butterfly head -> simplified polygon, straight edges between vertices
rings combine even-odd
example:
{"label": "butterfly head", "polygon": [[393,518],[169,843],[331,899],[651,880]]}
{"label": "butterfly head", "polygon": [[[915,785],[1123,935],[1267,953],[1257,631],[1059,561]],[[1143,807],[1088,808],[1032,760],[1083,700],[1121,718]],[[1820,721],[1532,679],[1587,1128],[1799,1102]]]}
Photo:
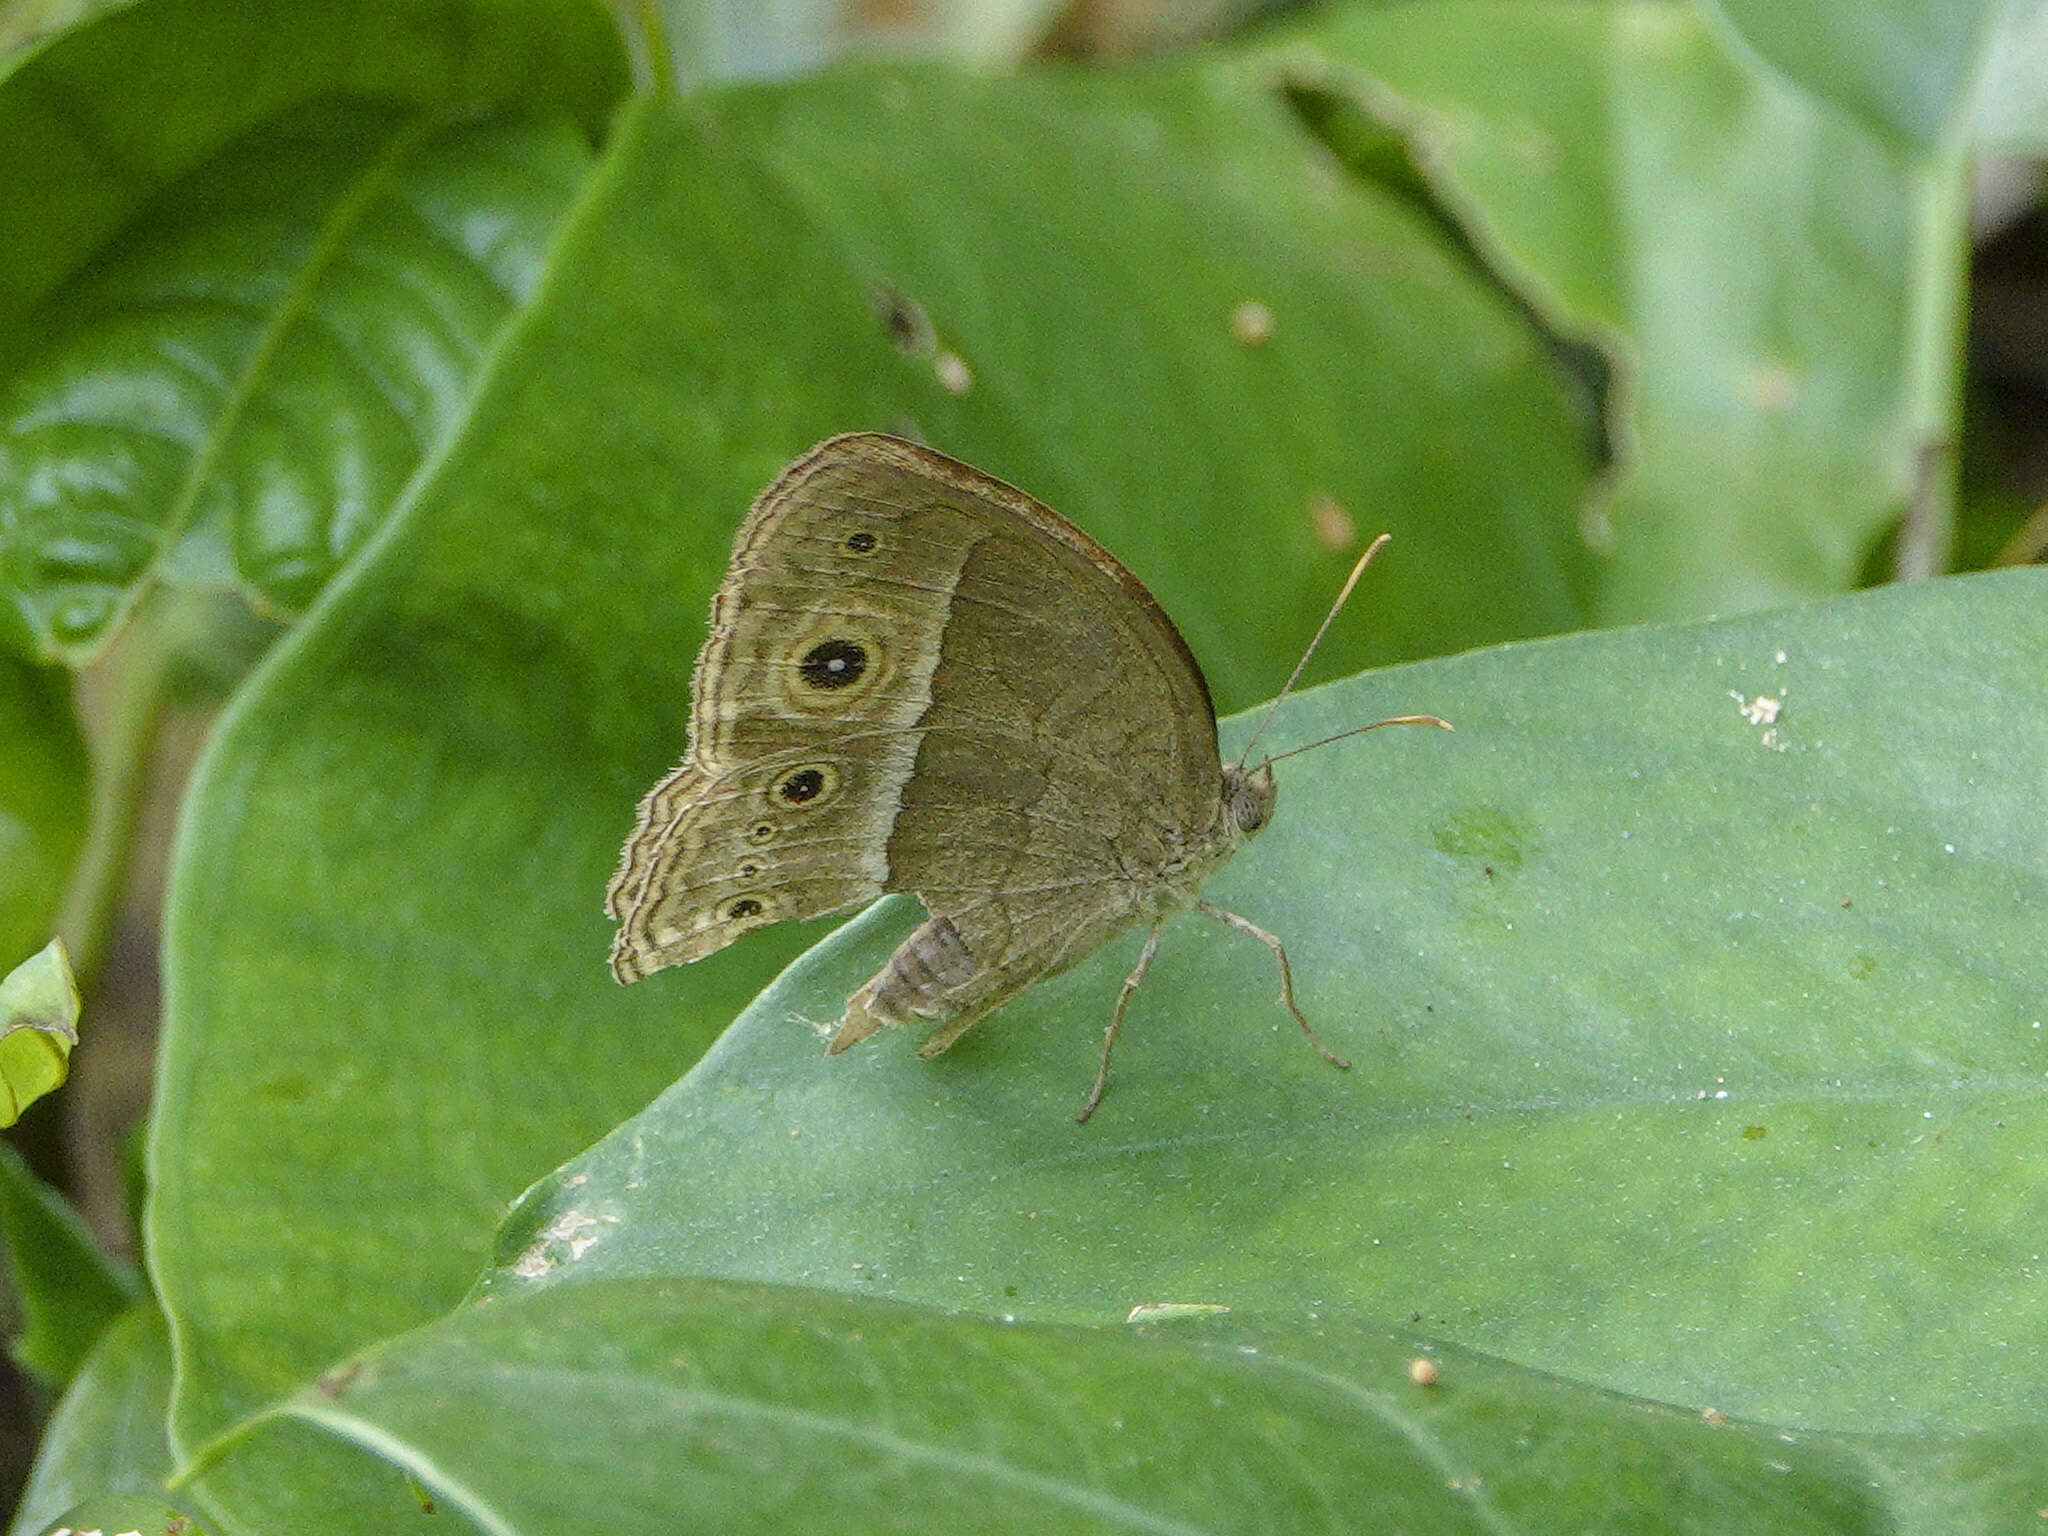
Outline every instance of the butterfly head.
{"label": "butterfly head", "polygon": [[1224,805],[1226,817],[1235,837],[1248,837],[1262,829],[1271,819],[1277,796],[1277,785],[1269,759],[1249,768],[1239,763],[1224,767]]}

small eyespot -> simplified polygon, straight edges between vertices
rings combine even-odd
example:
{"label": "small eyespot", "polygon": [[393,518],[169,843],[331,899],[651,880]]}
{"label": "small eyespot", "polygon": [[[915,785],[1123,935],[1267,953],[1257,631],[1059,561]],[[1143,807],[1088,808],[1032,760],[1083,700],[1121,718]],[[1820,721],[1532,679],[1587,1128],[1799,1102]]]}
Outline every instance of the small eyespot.
{"label": "small eyespot", "polygon": [[758,846],[772,841],[776,835],[776,828],[772,823],[762,822],[753,826],[747,834],[747,841],[751,844]]}
{"label": "small eyespot", "polygon": [[743,897],[730,902],[725,909],[725,915],[728,920],[741,920],[758,916],[764,911],[762,903],[757,899],[750,897]]}
{"label": "small eyespot", "polygon": [[800,804],[815,799],[825,788],[825,776],[818,768],[806,767],[790,774],[778,784],[777,791],[785,801]]}
{"label": "small eyespot", "polygon": [[845,541],[845,547],[854,553],[865,554],[873,552],[879,542],[872,532],[862,531],[850,535]]}
{"label": "small eyespot", "polygon": [[738,872],[742,878],[752,878],[760,874],[759,865],[748,863],[741,866]]}
{"label": "small eyespot", "polygon": [[798,663],[798,670],[805,683],[816,689],[831,691],[847,687],[858,681],[868,666],[868,653],[862,646],[848,639],[834,638],[820,643],[809,650]]}

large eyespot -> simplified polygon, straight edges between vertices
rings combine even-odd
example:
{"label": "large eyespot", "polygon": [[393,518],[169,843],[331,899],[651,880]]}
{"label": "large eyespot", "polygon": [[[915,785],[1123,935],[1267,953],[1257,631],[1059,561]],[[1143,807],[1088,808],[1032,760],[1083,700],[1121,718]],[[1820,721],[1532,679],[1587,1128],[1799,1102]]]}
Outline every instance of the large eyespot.
{"label": "large eyespot", "polygon": [[844,542],[846,548],[851,552],[858,554],[870,554],[876,549],[879,542],[876,535],[867,531],[859,531],[848,536]]}
{"label": "large eyespot", "polygon": [[901,641],[891,641],[891,631],[878,616],[857,612],[829,612],[804,616],[774,638],[779,648],[776,683],[779,702],[805,715],[841,721],[858,713],[881,692],[890,689],[900,662]]}
{"label": "large eyespot", "polygon": [[773,792],[776,800],[787,806],[817,806],[830,800],[840,785],[840,774],[833,764],[826,762],[801,765],[785,773],[776,780]]}
{"label": "large eyespot", "polygon": [[869,660],[867,649],[847,638],[831,638],[812,646],[798,662],[798,671],[804,683],[813,689],[835,691],[846,688],[858,682],[867,669]]}
{"label": "large eyespot", "polygon": [[745,896],[730,901],[724,909],[723,916],[728,921],[744,920],[760,916],[764,910],[762,902],[755,897]]}

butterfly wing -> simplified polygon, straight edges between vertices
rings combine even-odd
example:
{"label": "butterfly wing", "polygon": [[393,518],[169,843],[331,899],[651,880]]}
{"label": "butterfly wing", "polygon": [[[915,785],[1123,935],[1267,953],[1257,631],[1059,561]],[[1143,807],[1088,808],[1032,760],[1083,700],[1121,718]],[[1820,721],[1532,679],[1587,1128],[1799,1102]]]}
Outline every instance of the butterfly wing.
{"label": "butterfly wing", "polygon": [[1221,836],[1221,778],[1212,705],[1199,668],[1175,628],[1136,578],[1084,534],[1029,497],[971,471],[975,493],[1005,515],[986,518],[954,581],[916,761],[888,842],[888,889],[916,892],[934,917],[851,1003],[834,1048],[842,1049],[881,1023],[921,1017],[940,1022],[926,1052],[936,1051],[1024,988],[1081,960],[1136,918],[1157,915],[1160,892],[1183,870],[1202,871]]}
{"label": "butterfly wing", "polygon": [[737,533],[731,565],[713,600],[710,631],[694,668],[686,759],[645,796],[606,901],[619,925],[611,965],[622,982],[708,955],[755,927],[844,909],[875,898],[887,888],[886,846],[902,785],[911,773],[946,614],[941,594],[964,559],[966,540],[949,527],[907,528],[919,504],[893,487],[878,497],[855,453],[835,439],[790,466],[758,499]]}
{"label": "butterfly wing", "polygon": [[[1212,840],[1222,812],[1213,712],[1200,669],[1145,588],[1098,545],[1032,498],[943,455],[887,437],[858,435],[822,443],[765,491],[741,529],[695,676],[687,760],[647,796],[609,898],[621,926],[612,964],[623,981],[712,952],[754,926],[853,906],[887,890],[914,891],[971,937],[975,1000],[1001,991],[976,1017],[1040,976],[1080,958],[1128,920],[1135,889],[1186,844]],[[1089,942],[1070,958],[1077,929]]]}

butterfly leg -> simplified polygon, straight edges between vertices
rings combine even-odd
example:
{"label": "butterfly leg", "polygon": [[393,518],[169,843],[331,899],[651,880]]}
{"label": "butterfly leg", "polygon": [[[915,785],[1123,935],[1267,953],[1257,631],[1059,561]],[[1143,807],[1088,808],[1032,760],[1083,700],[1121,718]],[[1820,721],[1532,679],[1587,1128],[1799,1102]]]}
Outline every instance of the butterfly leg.
{"label": "butterfly leg", "polygon": [[1197,906],[1200,911],[1236,930],[1258,939],[1272,951],[1279,968],[1282,990],[1280,1000],[1293,1016],[1309,1042],[1325,1060],[1336,1067],[1348,1069],[1351,1062],[1336,1054],[1323,1044],[1296,1003],[1293,993],[1290,967],[1282,942],[1278,937],[1241,916],[1206,901],[1198,901]]}
{"label": "butterfly leg", "polygon": [[1092,1115],[1104,1093],[1111,1055],[1128,1001],[1146,975],[1157,949],[1161,925],[1156,922],[1150,930],[1137,962],[1121,988],[1104,1040],[1097,1073],[1093,1086],[1077,1118],[1077,1123],[1085,1123]]}

